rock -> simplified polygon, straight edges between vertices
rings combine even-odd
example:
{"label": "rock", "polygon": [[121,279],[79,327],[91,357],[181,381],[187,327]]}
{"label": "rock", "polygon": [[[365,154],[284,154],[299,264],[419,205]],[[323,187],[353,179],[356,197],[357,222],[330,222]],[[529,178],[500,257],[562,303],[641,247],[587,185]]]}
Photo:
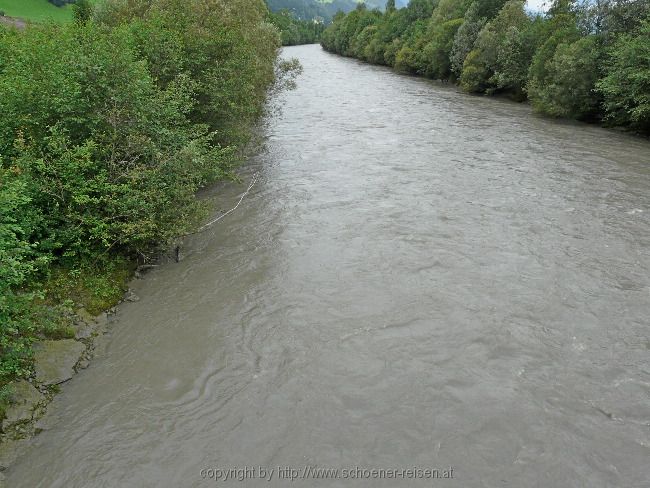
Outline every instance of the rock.
{"label": "rock", "polygon": [[0,471],[4,471],[12,465],[20,455],[24,452],[30,440],[26,439],[15,440],[5,439],[0,443]]}
{"label": "rock", "polygon": [[31,384],[25,380],[21,380],[12,384],[13,396],[14,402],[6,410],[5,418],[2,422],[2,430],[6,432],[15,425],[32,419],[34,410],[44,399],[44,395]]}
{"label": "rock", "polygon": [[85,308],[79,308],[75,313],[75,318],[72,327],[75,332],[75,339],[85,339],[90,338],[94,330],[96,323],[96,318],[89,313]]}
{"label": "rock", "polygon": [[85,308],[79,308],[75,313],[78,318],[79,319],[84,322],[89,324],[94,322],[95,321],[95,317],[88,312]]}
{"label": "rock", "polygon": [[108,313],[103,312],[97,316],[92,316],[88,314],[84,321],[79,321],[72,326],[75,332],[75,339],[79,340],[91,338],[96,332],[101,334],[108,324]]}
{"label": "rock", "polygon": [[94,332],[94,327],[88,325],[84,325],[76,327],[74,327],[75,333],[75,339],[79,340],[82,339],[86,339],[92,336],[93,330]]}
{"label": "rock", "polygon": [[89,365],[90,363],[88,359],[84,359],[80,360],[78,365],[78,369],[86,369]]}
{"label": "rock", "polygon": [[58,384],[69,380],[74,374],[74,367],[79,360],[86,348],[84,344],[72,339],[45,341],[38,343],[34,346],[35,356],[34,354],[35,366],[36,380],[46,386]]}
{"label": "rock", "polygon": [[124,300],[127,301],[132,302],[136,302],[140,300],[140,299],[132,290],[128,290],[124,297]]}

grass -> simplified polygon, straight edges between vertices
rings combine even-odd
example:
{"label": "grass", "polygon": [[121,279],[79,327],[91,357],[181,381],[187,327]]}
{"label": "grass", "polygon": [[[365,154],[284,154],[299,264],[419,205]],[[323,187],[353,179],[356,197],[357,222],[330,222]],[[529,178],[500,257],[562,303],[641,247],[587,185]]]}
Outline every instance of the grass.
{"label": "grass", "polygon": [[90,314],[95,315],[115,305],[122,297],[128,287],[127,283],[131,278],[136,266],[135,262],[116,257],[105,261],[100,264],[86,263],[73,270],[62,268],[53,269],[48,280],[44,285],[47,300],[51,303],[58,303],[73,302],[75,307],[84,307]]}
{"label": "grass", "polygon": [[29,21],[41,22],[51,20],[57,22],[64,22],[72,20],[72,9],[70,5],[63,7],[57,7],[46,0],[0,0],[0,11],[4,11],[7,16],[20,18]]}
{"label": "grass", "polygon": [[[124,258],[116,257],[98,262],[83,262],[75,270],[58,267],[52,269],[50,275],[44,283],[39,283],[38,288],[43,290],[43,295],[34,301],[32,305],[34,329],[28,333],[29,342],[44,339],[59,339],[74,338],[74,331],[72,327],[72,311],[82,307],[91,315],[95,315],[115,305],[122,297],[127,288],[137,263]],[[12,378],[5,375],[0,381],[0,421],[4,418],[5,412],[12,400]]]}
{"label": "grass", "polygon": [[4,11],[5,15],[11,17],[19,18],[26,21],[39,22],[51,21],[58,22],[68,22],[72,20],[72,6],[58,7],[52,4],[47,0],[0,0],[0,11]]}

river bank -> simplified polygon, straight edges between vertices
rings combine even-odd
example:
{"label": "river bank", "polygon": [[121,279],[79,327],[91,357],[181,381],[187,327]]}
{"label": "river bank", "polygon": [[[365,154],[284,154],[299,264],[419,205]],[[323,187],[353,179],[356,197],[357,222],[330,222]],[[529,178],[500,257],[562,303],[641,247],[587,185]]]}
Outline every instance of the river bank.
{"label": "river bank", "polygon": [[519,101],[528,100],[535,112],[556,118],[563,118],[623,127],[650,135],[650,109],[648,87],[650,71],[647,61],[650,50],[650,3],[640,1],[591,3],[555,2],[543,13],[530,11],[523,0],[474,1],[444,0],[438,3],[424,0],[398,10],[389,4],[385,13],[367,10],[363,6],[345,15],[338,15],[322,35],[321,43],[326,50],[372,63],[391,67],[396,71],[459,84],[464,92],[491,95],[499,92]]}
{"label": "river bank", "polygon": [[[140,301],[138,290],[146,287],[148,274],[159,268],[172,267],[184,258],[183,240],[211,230],[212,225],[238,208],[255,183],[255,177],[244,170],[239,183],[227,182],[212,185],[199,190],[200,198],[214,208],[217,215],[187,236],[179,237],[174,246],[142,266],[134,264],[129,268],[134,269],[125,283],[121,280],[114,284],[125,290],[120,299],[111,303],[109,308],[97,315],[91,314],[83,308],[77,309],[70,317],[70,327],[74,332],[73,337],[63,339],[39,341],[34,346],[34,377],[13,384],[13,401],[6,409],[0,432],[0,487],[4,487],[4,474],[28,449],[34,436],[55,427],[64,420],[64,414],[51,406],[57,395],[63,393],[67,384],[89,367],[97,354],[105,354],[115,320],[122,305]],[[241,192],[235,200],[236,192]],[[251,145],[248,155],[253,150]]]}
{"label": "river bank", "polygon": [[[236,166],[264,109],[269,92],[280,89],[295,65],[277,63],[281,33],[267,23],[268,11],[262,2],[238,0],[235,10],[216,2],[110,1],[75,11],[75,22],[34,24],[25,29],[0,28],[0,182],[0,417],[6,417],[2,427],[4,440],[29,435],[39,428],[35,423],[59,385],[84,366],[93,349],[92,337],[100,333],[109,318],[100,313],[124,298],[125,287],[139,264],[148,264],[178,237],[194,231],[212,211],[196,194],[204,186],[234,178]],[[150,39],[174,39],[173,48],[160,54]]]}

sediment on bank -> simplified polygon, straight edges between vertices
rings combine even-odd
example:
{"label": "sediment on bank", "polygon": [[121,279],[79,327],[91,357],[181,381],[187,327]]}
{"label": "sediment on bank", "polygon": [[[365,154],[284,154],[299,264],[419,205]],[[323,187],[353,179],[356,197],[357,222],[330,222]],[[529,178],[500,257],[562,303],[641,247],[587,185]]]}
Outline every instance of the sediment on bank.
{"label": "sediment on bank", "polygon": [[207,206],[196,198],[197,189],[212,182],[230,177],[256,120],[263,112],[267,91],[278,78],[279,31],[266,22],[268,12],[261,1],[235,0],[227,8],[218,0],[177,2],[141,0],[126,3],[109,0],[66,25],[30,25],[21,30],[0,27],[0,278],[0,414],[4,439],[16,439],[39,430],[35,421],[59,385],[85,364],[92,351],[92,339],[109,319],[105,312],[122,299],[137,266],[148,263],[179,236],[193,231],[207,214]]}

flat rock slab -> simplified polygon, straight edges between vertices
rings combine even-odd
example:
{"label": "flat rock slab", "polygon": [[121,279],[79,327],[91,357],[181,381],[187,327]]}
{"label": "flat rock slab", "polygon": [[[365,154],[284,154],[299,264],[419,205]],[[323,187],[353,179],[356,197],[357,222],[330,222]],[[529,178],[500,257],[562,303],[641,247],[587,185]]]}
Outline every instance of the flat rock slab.
{"label": "flat rock slab", "polygon": [[2,429],[6,432],[8,428],[16,424],[27,421],[32,419],[34,410],[44,398],[43,394],[36,389],[31,383],[22,380],[12,384],[14,404],[13,402],[6,411],[5,418],[2,423]]}
{"label": "flat rock slab", "polygon": [[36,380],[46,386],[62,383],[70,379],[74,373],[74,367],[85,350],[85,345],[73,339],[45,341],[36,344],[34,347],[35,372]]}
{"label": "flat rock slab", "polygon": [[0,471],[4,471],[12,465],[16,460],[20,456],[24,453],[27,448],[29,441],[28,439],[22,439],[18,440],[5,440],[0,443]]}
{"label": "flat rock slab", "polygon": [[97,333],[101,333],[103,328],[108,322],[108,317],[106,313],[102,313],[97,316],[93,316],[83,308],[81,308],[76,311],[76,318],[72,326],[72,327],[75,332],[75,339],[79,340],[82,339],[88,339]]}

